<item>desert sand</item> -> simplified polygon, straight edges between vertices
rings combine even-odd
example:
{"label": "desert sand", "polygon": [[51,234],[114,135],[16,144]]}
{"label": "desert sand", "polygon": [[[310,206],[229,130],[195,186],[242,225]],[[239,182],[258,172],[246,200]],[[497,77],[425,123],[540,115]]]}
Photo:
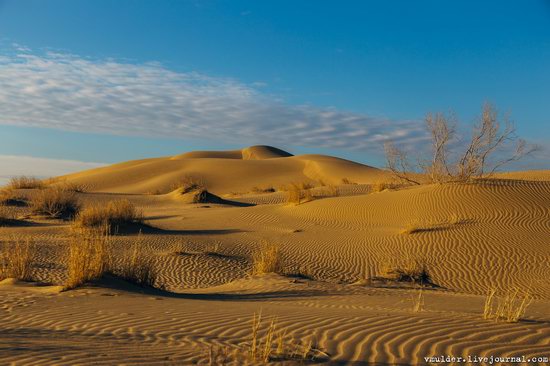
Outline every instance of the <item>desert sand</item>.
{"label": "desert sand", "polygon": [[[125,198],[143,210],[146,225],[140,230],[125,230],[113,236],[114,245],[124,246],[138,239],[152,251],[158,274],[156,288],[143,288],[110,276],[67,292],[61,289],[66,277],[66,250],[71,222],[27,216],[26,225],[0,227],[2,243],[14,235],[32,238],[39,251],[33,262],[33,283],[7,279],[0,282],[0,364],[26,365],[123,364],[162,365],[214,364],[244,364],[222,354],[246,352],[251,343],[253,314],[261,313],[264,320],[258,337],[263,340],[270,321],[274,319],[288,346],[311,342],[307,360],[271,358],[271,363],[300,364],[315,362],[336,365],[396,364],[427,364],[425,357],[448,355],[458,357],[550,357],[550,171],[502,173],[497,179],[475,182],[372,189],[393,178],[387,171],[338,158],[320,155],[293,156],[277,148],[257,146],[229,152],[193,152],[175,156],[132,161],[61,177],[57,180],[82,185],[87,191],[76,194],[84,206]],[[517,323],[483,318],[486,295],[493,288],[503,293],[514,290],[531,295],[532,301]],[[380,280],[388,267],[411,260],[424,262],[431,275],[430,285],[422,288],[411,282]],[[278,245],[286,272],[251,276],[251,256],[266,243]],[[173,187],[189,175],[199,179],[211,195],[197,203]],[[299,204],[288,204],[282,186],[292,183],[309,184],[315,200]],[[30,197],[35,191],[28,189],[18,192]],[[23,216],[27,207],[17,206]],[[330,187],[339,194],[326,194]]]}

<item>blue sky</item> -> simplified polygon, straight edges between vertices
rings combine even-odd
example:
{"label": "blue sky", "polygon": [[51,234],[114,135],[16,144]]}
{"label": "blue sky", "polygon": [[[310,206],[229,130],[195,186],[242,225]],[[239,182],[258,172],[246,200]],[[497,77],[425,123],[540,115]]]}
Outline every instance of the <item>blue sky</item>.
{"label": "blue sky", "polygon": [[[20,166],[18,171],[34,167],[13,163],[21,156],[51,159],[52,174],[79,167],[76,162],[106,163],[137,158],[175,154],[194,149],[227,149],[263,143],[275,145],[295,153],[313,152],[337,155],[375,165],[383,165],[381,146],[387,138],[414,149],[425,141],[421,118],[429,111],[454,111],[463,123],[472,123],[485,100],[493,103],[499,110],[510,114],[523,138],[544,145],[550,136],[550,1],[316,1],[117,1],[7,0],[0,3],[0,177],[10,175],[11,166]],[[548,168],[545,152],[527,167]]]}

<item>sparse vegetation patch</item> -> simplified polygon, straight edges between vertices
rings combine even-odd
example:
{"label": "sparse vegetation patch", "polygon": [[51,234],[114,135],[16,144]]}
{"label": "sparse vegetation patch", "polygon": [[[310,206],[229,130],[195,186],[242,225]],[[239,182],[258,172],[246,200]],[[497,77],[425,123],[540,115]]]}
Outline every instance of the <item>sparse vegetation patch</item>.
{"label": "sparse vegetation patch", "polygon": [[9,181],[7,187],[13,189],[43,189],[46,185],[44,181],[35,177],[29,176],[20,176],[16,177],[12,177]]}
{"label": "sparse vegetation patch", "polygon": [[61,218],[65,219],[74,217],[80,211],[80,205],[75,193],[64,189],[63,187],[50,187],[34,193],[30,201],[30,205],[31,209],[34,214],[43,215],[53,218]]}
{"label": "sparse vegetation patch", "polygon": [[13,237],[12,239],[7,241],[2,244],[0,254],[0,280],[7,278],[14,278],[19,280],[28,281],[32,280],[31,274],[32,270],[32,264],[36,249],[34,242],[27,238],[17,237]]}
{"label": "sparse vegetation patch", "polygon": [[532,295],[527,291],[522,292],[518,289],[508,289],[500,296],[497,295],[497,289],[491,288],[488,293],[485,300],[483,318],[498,321],[503,321],[513,323],[520,321],[529,306],[533,301]]}
{"label": "sparse vegetation patch", "polygon": [[143,215],[142,211],[137,209],[129,200],[116,200],[109,202],[104,206],[94,205],[86,208],[79,213],[75,220],[74,226],[77,228],[105,228],[111,233],[115,232],[117,227],[130,224],[143,223]]}

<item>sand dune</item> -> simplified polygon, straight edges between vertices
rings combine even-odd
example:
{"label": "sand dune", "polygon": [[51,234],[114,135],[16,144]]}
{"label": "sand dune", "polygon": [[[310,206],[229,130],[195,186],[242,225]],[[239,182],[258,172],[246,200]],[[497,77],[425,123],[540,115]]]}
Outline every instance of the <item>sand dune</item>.
{"label": "sand dune", "polygon": [[159,192],[166,193],[186,176],[200,177],[209,190],[217,194],[225,194],[233,192],[242,193],[248,192],[254,187],[282,186],[291,183],[309,182],[317,184],[321,180],[327,183],[341,184],[343,178],[358,183],[368,183],[387,178],[387,173],[378,169],[338,158],[319,155],[292,156],[288,153],[272,147],[256,146],[234,151],[191,152],[171,157],[141,160],[122,163],[69,175],[62,177],[68,181],[88,185],[90,191],[118,193],[150,193]]}
{"label": "sand dune", "polygon": [[[317,155],[293,156],[275,148],[253,147],[229,152],[194,152],[171,157],[134,161],[70,175],[62,178],[92,187],[90,192],[77,194],[83,205],[106,203],[114,199],[126,198],[143,210],[147,224],[141,232],[122,233],[113,238],[114,248],[129,248],[136,240],[152,251],[163,290],[144,290],[111,277],[93,286],[60,293],[57,287],[39,287],[7,280],[0,284],[0,363],[68,365],[73,364],[209,364],[209,353],[227,346],[229,350],[244,350],[251,342],[252,314],[261,311],[268,320],[275,316],[289,344],[311,339],[315,347],[328,355],[327,364],[426,364],[424,357],[445,355],[550,357],[550,246],[550,182],[547,171],[503,174],[498,179],[466,184],[424,185],[372,193],[370,183],[389,178],[385,171],[333,157]],[[16,235],[31,237],[39,247],[33,274],[37,280],[57,285],[66,281],[66,246],[71,234],[68,222],[45,220],[23,227],[4,227],[0,232],[2,241]],[[493,287],[503,290],[517,288],[531,293],[535,299],[519,323],[498,322],[482,318],[485,293]],[[422,261],[428,266],[434,285],[424,289],[424,311],[412,312],[419,289],[409,283],[367,283],[366,277],[383,274],[386,266],[410,260]],[[250,277],[251,255],[267,242],[278,245],[286,273]],[[286,192],[253,192],[254,187],[275,187],[292,182],[311,182],[316,200],[298,205],[285,203]],[[211,196],[203,202],[193,204],[192,194],[169,188],[187,174],[203,180]],[[338,184],[338,197],[326,197],[323,184]],[[356,183],[342,185],[342,177]]]}

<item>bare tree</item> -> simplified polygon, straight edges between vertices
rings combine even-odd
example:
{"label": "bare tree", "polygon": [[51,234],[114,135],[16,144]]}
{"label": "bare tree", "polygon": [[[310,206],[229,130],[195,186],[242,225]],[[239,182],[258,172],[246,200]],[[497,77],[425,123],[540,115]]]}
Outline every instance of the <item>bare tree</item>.
{"label": "bare tree", "polygon": [[[410,178],[413,172],[422,173],[432,182],[447,182],[452,181],[463,182],[478,178],[490,178],[502,166],[521,159],[538,150],[538,146],[528,144],[517,136],[514,125],[506,117],[503,124],[499,119],[497,112],[492,105],[486,103],[483,107],[480,121],[474,125],[470,139],[464,144],[460,144],[457,138],[457,124],[454,116],[448,117],[440,113],[428,115],[425,120],[431,143],[431,152],[428,159],[419,159],[418,163],[414,165],[410,164],[406,152],[396,147],[390,142],[385,145],[385,149],[388,169],[397,177],[412,184],[420,184],[419,180]],[[462,151],[457,152],[453,150],[452,145],[463,146]]]}
{"label": "bare tree", "polygon": [[431,159],[429,164],[422,167],[422,170],[430,176],[432,182],[442,182],[448,180],[449,177],[453,175],[450,169],[448,161],[450,151],[449,144],[455,139],[456,129],[456,124],[454,117],[448,118],[443,113],[436,113],[435,116],[429,113],[425,120],[427,129],[430,134],[431,140]]}
{"label": "bare tree", "polygon": [[386,164],[388,169],[398,178],[403,181],[413,184],[419,185],[421,183],[417,180],[412,178],[411,174],[414,170],[413,166],[409,163],[407,155],[403,150],[397,148],[391,141],[385,143],[384,147],[386,156]]}

